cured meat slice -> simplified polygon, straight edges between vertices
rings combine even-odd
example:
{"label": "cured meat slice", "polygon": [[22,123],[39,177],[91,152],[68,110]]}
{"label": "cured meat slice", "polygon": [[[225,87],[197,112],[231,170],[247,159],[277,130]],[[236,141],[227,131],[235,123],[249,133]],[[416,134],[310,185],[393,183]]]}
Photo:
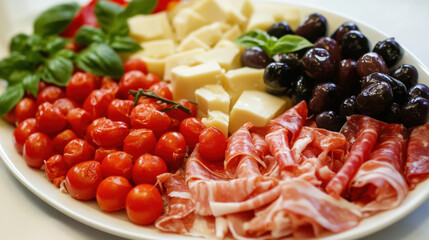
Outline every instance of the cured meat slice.
{"label": "cured meat slice", "polygon": [[299,166],[296,161],[292,156],[289,144],[288,131],[285,129],[280,129],[266,135],[265,139],[268,145],[273,156],[276,160],[281,170],[285,170],[291,173]]}
{"label": "cured meat slice", "polygon": [[354,115],[349,117],[345,125],[341,131],[352,144],[349,152],[344,164],[332,180],[326,185],[326,190],[331,196],[338,197],[344,192],[350,181],[355,175],[359,168],[368,157],[378,140],[379,124],[380,122],[369,117],[360,115]]}
{"label": "cured meat slice", "polygon": [[302,101],[296,105],[285,112],[281,115],[271,121],[270,125],[275,129],[279,126],[280,126],[288,130],[288,140],[293,141],[297,135],[298,135],[306,120],[308,111],[306,101]]}
{"label": "cured meat slice", "polygon": [[407,151],[407,156],[405,168],[405,172],[406,178],[412,188],[414,188],[416,184],[423,181],[429,177],[429,122],[413,129],[410,136]]}

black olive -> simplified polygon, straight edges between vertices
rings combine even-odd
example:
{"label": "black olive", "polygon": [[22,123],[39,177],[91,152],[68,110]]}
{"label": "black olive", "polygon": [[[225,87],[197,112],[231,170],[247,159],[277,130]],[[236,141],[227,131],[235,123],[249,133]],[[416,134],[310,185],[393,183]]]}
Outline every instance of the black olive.
{"label": "black olive", "polygon": [[309,101],[312,95],[312,91],[313,89],[316,84],[314,80],[302,75],[301,75],[294,85],[294,88],[292,96],[293,103],[296,104],[304,100],[307,102]]}
{"label": "black olive", "polygon": [[393,70],[390,74],[392,77],[404,83],[408,90],[412,87],[416,84],[417,84],[418,78],[418,73],[417,69],[413,66],[408,64],[403,64]]}
{"label": "black olive", "polygon": [[293,32],[290,26],[287,22],[281,21],[273,24],[267,31],[268,34],[272,36],[277,37],[278,39],[285,35],[289,34],[293,34]]}
{"label": "black olive", "polygon": [[402,105],[407,101],[408,97],[407,89],[405,85],[400,81],[397,80],[386,74],[380,73],[373,73],[361,79],[361,87],[362,89],[371,84],[379,82],[384,82],[388,83],[391,87],[395,98],[392,100],[400,105]]}
{"label": "black olive", "polygon": [[409,91],[409,94],[410,98],[421,97],[425,98],[429,100],[429,87],[427,85],[423,84],[416,84],[416,85],[412,87]]}
{"label": "black olive", "polygon": [[333,110],[337,110],[340,103],[341,97],[341,93],[339,87],[333,83],[329,82],[327,83],[322,83],[317,85],[313,90],[312,96],[309,102],[308,107],[310,111],[317,114],[324,111]]}
{"label": "black olive", "polygon": [[246,67],[257,68],[264,68],[270,63],[273,61],[265,52],[264,50],[258,47],[253,47],[251,48],[245,49],[241,55],[241,62],[242,66]]}
{"label": "black olive", "polygon": [[368,39],[360,32],[356,30],[352,30],[344,34],[341,45],[342,55],[343,59],[352,59],[356,60],[360,58],[363,54],[364,54],[370,51],[369,43]]}
{"label": "black olive", "polygon": [[339,131],[345,122],[345,118],[341,118],[340,116],[333,111],[326,111],[317,115],[315,119],[317,127],[326,129],[332,131]]}
{"label": "black olive", "polygon": [[336,68],[335,60],[327,50],[322,48],[313,48],[308,50],[302,59],[304,70],[307,75],[317,81],[322,82],[329,80],[332,78]]}
{"label": "black olive", "polygon": [[356,105],[358,110],[363,114],[372,117],[378,117],[381,113],[385,112],[392,103],[393,98],[393,94],[392,89],[388,83],[384,82],[377,82],[379,83],[374,83],[366,87],[357,95],[356,100]]}
{"label": "black olive", "polygon": [[356,106],[356,96],[352,96],[344,100],[340,106],[339,115],[344,118],[348,116],[354,115],[359,113]]}
{"label": "black olive", "polygon": [[315,42],[318,38],[325,36],[328,28],[328,24],[326,18],[320,14],[318,13],[314,13],[310,15],[309,15],[301,25],[295,30],[295,34],[301,36],[305,38],[311,42]]}
{"label": "black olive", "polygon": [[373,52],[375,52],[381,55],[385,62],[388,68],[392,67],[393,66],[401,59],[403,55],[403,51],[401,47],[397,41],[396,42],[394,38],[389,38],[383,41],[379,41],[375,46],[373,50]]}
{"label": "black olive", "polygon": [[406,127],[411,127],[420,125],[424,124],[428,121],[429,117],[429,100],[426,99],[421,97],[415,97],[417,98],[413,98],[404,106],[402,110],[403,122]]}
{"label": "black olive", "polygon": [[382,114],[381,115],[381,119],[379,119],[388,123],[395,123],[399,124],[402,123],[402,114],[401,109],[399,105],[393,102],[389,108]]}
{"label": "black olive", "polygon": [[296,81],[296,74],[288,65],[283,63],[273,62],[268,65],[265,69],[263,77],[267,92],[277,95],[286,93],[287,90],[292,87],[293,82]]}
{"label": "black olive", "polygon": [[360,31],[358,27],[355,23],[351,22],[346,22],[342,24],[341,24],[331,36],[331,38],[332,38],[337,41],[337,42],[340,46],[342,43],[342,39],[345,33],[350,32],[348,31],[355,30]]}

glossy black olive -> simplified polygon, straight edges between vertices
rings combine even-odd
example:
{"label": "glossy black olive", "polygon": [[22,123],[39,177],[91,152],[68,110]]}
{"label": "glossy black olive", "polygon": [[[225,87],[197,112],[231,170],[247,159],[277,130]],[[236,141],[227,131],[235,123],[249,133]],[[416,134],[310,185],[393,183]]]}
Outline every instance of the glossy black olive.
{"label": "glossy black olive", "polygon": [[362,89],[371,84],[380,82],[384,82],[388,83],[391,87],[395,98],[392,100],[400,105],[402,105],[407,101],[408,97],[407,89],[405,85],[400,81],[397,80],[386,74],[380,73],[373,73],[361,79],[361,87]]}
{"label": "glossy black olive", "polygon": [[402,111],[403,121],[405,126],[408,127],[418,126],[419,125],[424,124],[428,121],[429,117],[429,100],[426,99],[421,97],[411,98],[409,102],[403,107]]}
{"label": "glossy black olive", "polygon": [[304,100],[308,102],[310,99],[312,95],[312,91],[316,84],[314,80],[302,75],[301,75],[294,85],[294,87],[292,97],[293,103],[296,104]]}
{"label": "glossy black olive", "polygon": [[348,116],[354,115],[359,113],[356,106],[356,96],[353,95],[343,101],[340,106],[339,115],[344,118]]}
{"label": "glossy black olive", "polygon": [[358,94],[359,93],[361,89],[360,84],[360,78],[356,68],[356,61],[351,59],[344,59],[339,63],[337,73],[336,80],[337,78],[337,84],[343,89],[344,93],[345,96],[349,96]]}
{"label": "glossy black olive", "polygon": [[429,87],[427,85],[423,84],[416,84],[416,85],[412,87],[409,91],[409,94],[410,98],[421,97],[425,98],[429,100]]}
{"label": "glossy black olive", "polygon": [[402,58],[403,54],[403,50],[402,48],[397,41],[396,42],[394,38],[389,38],[383,41],[379,41],[374,47],[373,52],[375,52],[381,55],[385,62],[388,68],[389,68],[395,65]]}
{"label": "glossy black olive", "polygon": [[295,30],[295,34],[301,36],[305,38],[311,42],[315,42],[318,38],[325,36],[328,28],[328,24],[326,18],[320,14],[318,13],[314,13],[310,15],[309,15],[301,25]]}
{"label": "glossy black olive", "polygon": [[317,85],[313,90],[312,96],[309,102],[308,107],[310,111],[317,114],[324,111],[332,110],[336,110],[340,103],[341,98],[341,93],[339,87],[333,83],[329,82],[327,83],[322,83]]}
{"label": "glossy black olive", "polygon": [[342,43],[342,39],[345,33],[349,32],[347,31],[355,30],[360,31],[358,27],[355,23],[351,22],[346,22],[342,24],[341,24],[331,36],[331,38],[332,38],[337,41],[337,42],[340,46]]}
{"label": "glossy black olive", "polygon": [[278,39],[285,35],[289,34],[293,34],[293,32],[290,26],[287,22],[281,21],[273,24],[267,31],[268,34],[272,36],[277,37]]}
{"label": "glossy black olive", "polygon": [[322,48],[313,48],[308,50],[302,59],[304,70],[307,75],[312,78],[319,82],[323,82],[331,79],[332,78],[336,68],[335,60],[327,50]]}
{"label": "glossy black olive", "polygon": [[317,115],[315,119],[317,127],[326,129],[332,131],[339,131],[345,122],[345,118],[341,118],[338,114],[333,111],[326,111]]}
{"label": "glossy black olive", "polygon": [[366,87],[357,95],[356,100],[356,105],[358,110],[363,114],[372,117],[378,117],[381,113],[385,112],[392,103],[393,98],[393,94],[392,89],[388,83],[384,82],[377,82],[379,83],[374,83]]}
{"label": "glossy black olive", "polygon": [[416,84],[417,84],[418,78],[418,73],[417,69],[413,66],[408,64],[403,64],[393,70],[390,74],[391,76],[400,81],[404,83],[408,90],[412,87]]}
{"label": "glossy black olive", "polygon": [[270,63],[274,61],[266,54],[264,50],[258,47],[253,47],[251,48],[245,49],[241,55],[241,62],[242,66],[246,67],[257,68],[264,68]]}
{"label": "glossy black olive", "polygon": [[329,52],[336,62],[337,63],[339,63],[341,60],[341,50],[340,46],[333,38],[327,37],[321,37],[314,43],[314,47],[318,48],[322,48],[327,50]]}
{"label": "glossy black olive", "polygon": [[356,60],[360,58],[363,54],[364,54],[370,51],[369,43],[368,39],[360,32],[356,30],[352,30],[344,34],[341,45],[342,54],[342,58],[345,59],[352,59]]}
{"label": "glossy black olive", "polygon": [[402,123],[402,114],[401,109],[399,105],[393,102],[389,108],[382,114],[381,115],[381,120],[388,123],[395,123],[399,124]]}
{"label": "glossy black olive", "polygon": [[370,53],[366,53],[358,59],[356,67],[360,77],[364,77],[372,73],[376,72],[388,74],[388,69],[382,57],[377,53],[373,52],[368,52]]}
{"label": "glossy black olive", "polygon": [[292,87],[293,82],[296,80],[295,72],[286,64],[282,63],[274,62],[268,65],[265,69],[263,77],[267,92],[277,95],[286,93],[287,89]]}

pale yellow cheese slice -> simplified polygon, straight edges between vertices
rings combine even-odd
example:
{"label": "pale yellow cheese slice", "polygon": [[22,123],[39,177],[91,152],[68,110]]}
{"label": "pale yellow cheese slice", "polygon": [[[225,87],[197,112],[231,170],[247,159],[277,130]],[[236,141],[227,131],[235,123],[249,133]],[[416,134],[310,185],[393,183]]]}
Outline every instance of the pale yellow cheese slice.
{"label": "pale yellow cheese slice", "polygon": [[138,15],[128,19],[129,26],[130,30],[130,36],[134,38],[138,41],[145,41],[159,39],[169,39],[167,38],[173,39],[174,37],[167,15],[164,11],[156,14],[144,15]]}
{"label": "pale yellow cheese slice", "polygon": [[220,111],[226,114],[230,113],[229,112],[230,102],[230,97],[220,84],[214,85],[207,85],[203,87],[196,90],[195,95],[196,101],[198,105],[198,112],[197,117],[200,118],[207,116],[209,111]]}
{"label": "pale yellow cheese slice", "polygon": [[204,63],[215,62],[219,64],[223,69],[228,70],[238,68],[241,66],[240,55],[241,57],[241,49],[235,45],[231,45],[231,46],[220,47],[218,48],[214,48],[208,51],[198,55],[195,56],[196,60],[200,63]]}
{"label": "pale yellow cheese slice", "polygon": [[176,67],[178,66],[185,65],[194,65],[198,63],[198,62],[195,58],[195,56],[203,53],[204,51],[203,49],[197,48],[199,49],[194,49],[187,51],[177,53],[167,57],[165,60],[165,64],[164,73],[163,72],[164,79],[170,80],[172,76],[171,74],[171,70]]}
{"label": "pale yellow cheese slice", "polygon": [[137,57],[144,56],[151,58],[155,58],[157,59],[164,58],[175,53],[176,49],[175,43],[176,42],[171,39],[164,39],[160,40],[157,40],[142,42],[141,45],[143,49],[133,54],[133,57]]}
{"label": "pale yellow cheese slice", "polygon": [[181,10],[180,10],[173,19],[172,21],[172,25],[175,32],[176,38],[177,40],[181,40],[185,38],[188,34],[197,29],[207,24],[207,20],[201,15],[193,10],[189,8],[185,8]]}

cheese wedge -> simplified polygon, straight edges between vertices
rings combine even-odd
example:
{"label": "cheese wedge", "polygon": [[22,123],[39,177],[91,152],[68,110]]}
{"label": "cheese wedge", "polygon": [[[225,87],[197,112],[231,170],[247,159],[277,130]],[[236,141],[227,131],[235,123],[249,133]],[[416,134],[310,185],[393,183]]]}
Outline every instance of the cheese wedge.
{"label": "cheese wedge", "polygon": [[228,114],[226,114],[220,111],[210,111],[209,110],[208,115],[206,118],[202,118],[202,123],[207,127],[215,127],[219,130],[227,137],[228,137],[229,119],[229,118]]}
{"label": "cheese wedge", "polygon": [[166,12],[161,12],[156,14],[144,15],[138,15],[133,17],[128,20],[130,31],[130,36],[141,42],[144,41],[159,39],[173,39],[174,37]]}
{"label": "cheese wedge", "polygon": [[204,53],[203,49],[197,48],[199,49],[194,49],[174,54],[170,56],[165,59],[165,63],[164,74],[163,72],[164,79],[171,80],[172,77],[171,72],[172,69],[178,66],[185,65],[194,65],[198,63],[198,62],[195,57],[200,54]]}
{"label": "cheese wedge", "polygon": [[222,85],[218,84],[216,85],[207,85],[203,87],[196,90],[195,95],[196,101],[198,105],[198,112],[197,117],[200,118],[208,116],[209,111],[219,111],[228,114],[230,105],[230,98],[227,92],[223,89]]}

